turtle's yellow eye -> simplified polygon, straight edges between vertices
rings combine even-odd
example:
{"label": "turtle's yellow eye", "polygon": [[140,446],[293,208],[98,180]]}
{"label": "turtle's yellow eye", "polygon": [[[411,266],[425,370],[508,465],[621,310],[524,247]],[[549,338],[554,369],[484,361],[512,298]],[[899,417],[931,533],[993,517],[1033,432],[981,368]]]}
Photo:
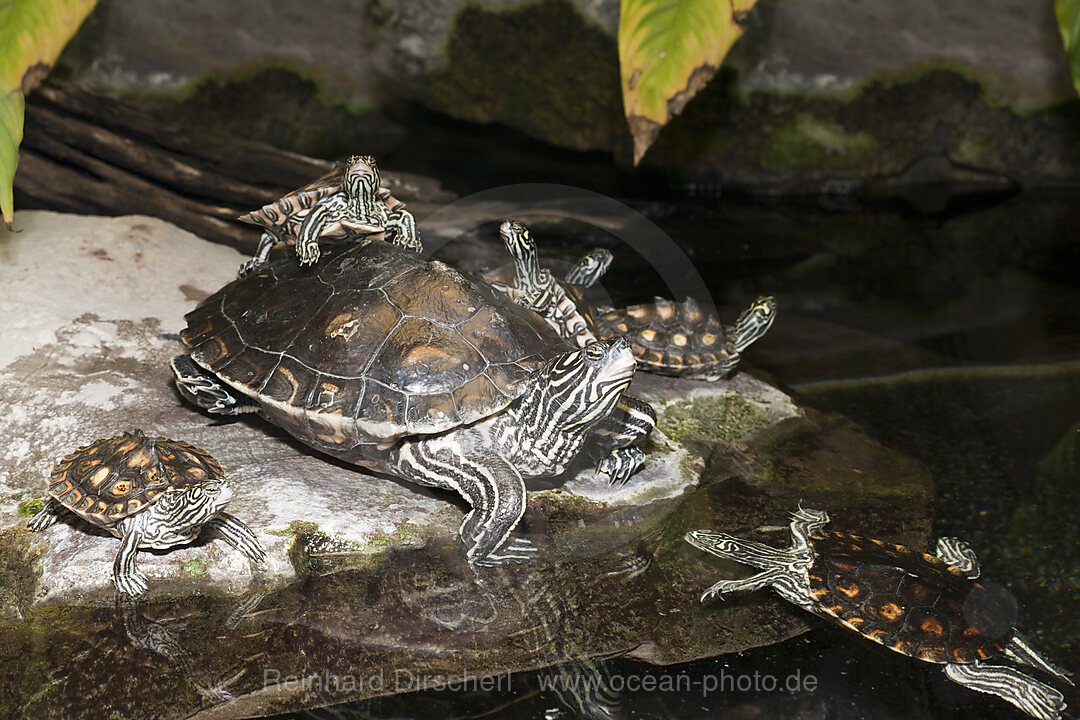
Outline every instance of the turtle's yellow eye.
{"label": "turtle's yellow eye", "polygon": [[605,354],[604,346],[600,343],[592,343],[584,349],[586,359],[592,362],[596,362],[602,360]]}
{"label": "turtle's yellow eye", "polygon": [[212,496],[217,495],[220,491],[220,485],[212,483],[203,486],[203,491],[208,495]]}

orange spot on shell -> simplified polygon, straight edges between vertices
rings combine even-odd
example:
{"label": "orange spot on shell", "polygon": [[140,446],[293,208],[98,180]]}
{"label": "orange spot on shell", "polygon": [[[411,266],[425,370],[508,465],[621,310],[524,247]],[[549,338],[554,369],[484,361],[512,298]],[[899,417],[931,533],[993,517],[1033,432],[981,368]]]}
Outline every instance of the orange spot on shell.
{"label": "orange spot on shell", "polygon": [[942,634],[944,630],[942,623],[936,618],[926,618],[920,625],[920,629],[925,632],[936,635]]}
{"label": "orange spot on shell", "polygon": [[92,486],[96,488],[100,487],[105,480],[111,475],[111,468],[103,466],[98,468],[88,479],[88,483]]}
{"label": "orange spot on shell", "polygon": [[895,620],[901,615],[903,611],[901,607],[894,603],[886,603],[879,610],[882,616],[890,620]]}

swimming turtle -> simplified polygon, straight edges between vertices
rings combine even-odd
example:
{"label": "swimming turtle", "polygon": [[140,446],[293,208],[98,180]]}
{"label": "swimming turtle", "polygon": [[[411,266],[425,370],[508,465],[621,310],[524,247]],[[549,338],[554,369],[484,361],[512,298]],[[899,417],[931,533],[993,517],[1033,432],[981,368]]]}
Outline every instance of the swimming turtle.
{"label": "swimming turtle", "polygon": [[931,663],[942,664],[948,678],[972,690],[997,695],[1039,720],[1057,720],[1066,706],[1060,691],[1010,666],[986,663],[992,658],[1002,658],[1038,669],[1071,683],[1069,676],[1035,651],[1015,628],[1015,602],[1002,588],[977,581],[981,571],[976,556],[968,545],[954,538],[941,538],[933,555],[888,543],[822,529],[830,521],[826,512],[799,508],[790,524],[792,539],[789,549],[780,549],[709,530],[692,531],[684,538],[692,545],[715,555],[757,567],[763,571],[744,580],[722,580],[705,590],[702,599],[772,587],[781,597],[817,615],[859,633],[895,651]]}
{"label": "swimming turtle", "polygon": [[172,360],[177,385],[183,398],[212,413],[258,412],[309,446],[346,461],[426,485],[456,491],[473,506],[459,530],[470,561],[482,565],[527,559],[534,550],[526,540],[510,538],[526,507],[523,477],[558,475],[579,452],[587,439],[596,438],[606,452],[598,468],[614,481],[624,481],[644,460],[635,446],[655,426],[655,414],[647,403],[623,396],[636,367],[627,341],[596,342],[579,349],[562,340],[544,321],[451,267],[379,239],[364,244],[333,246],[309,273],[286,261],[275,262],[222,288],[189,313],[182,337],[191,351]]}
{"label": "swimming turtle", "polygon": [[136,568],[136,555],[139,548],[164,549],[194,541],[204,526],[211,526],[226,542],[258,563],[265,558],[265,553],[253,532],[238,519],[222,511],[233,495],[219,464],[209,453],[188,443],[162,437],[150,438],[137,429],[108,439],[100,439],[79,448],[59,461],[52,470],[49,485],[50,501],[27,523],[30,530],[41,531],[57,523],[64,507],[121,539],[121,546],[114,563],[114,581],[119,592],[134,596],[141,595],[147,588],[146,577]]}
{"label": "swimming turtle", "polygon": [[501,283],[498,271],[492,274],[492,281],[513,300],[545,317],[563,337],[578,344],[621,337],[628,339],[640,367],[656,373],[694,379],[717,380],[733,371],[747,347],[761,337],[771,326],[776,314],[776,300],[767,296],[757,298],[739,317],[734,324],[725,327],[714,317],[702,311],[691,297],[680,304],[657,297],[652,304],[633,305],[622,309],[607,307],[591,308],[585,299],[583,291],[597,282],[610,266],[612,255],[605,248],[589,252],[572,267],[560,283],[547,268],[540,268],[536,245],[527,228],[514,220],[508,220],[500,226],[500,234],[514,261],[514,283]]}
{"label": "swimming turtle", "polygon": [[355,155],[311,183],[239,218],[243,221],[265,228],[255,255],[241,266],[238,274],[242,276],[264,265],[273,246],[278,243],[294,245],[302,266],[317,262],[320,252],[318,243],[320,239],[342,240],[384,234],[386,240],[420,252],[422,248],[413,217],[405,208],[405,204],[393,197],[388,189],[380,186],[381,178],[375,158],[365,155]]}

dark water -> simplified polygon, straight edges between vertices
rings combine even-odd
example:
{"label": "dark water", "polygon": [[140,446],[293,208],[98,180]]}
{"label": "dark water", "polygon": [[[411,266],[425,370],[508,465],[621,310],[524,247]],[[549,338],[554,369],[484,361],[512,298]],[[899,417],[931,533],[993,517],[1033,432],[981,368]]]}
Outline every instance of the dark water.
{"label": "dark water", "polygon": [[[923,188],[928,201],[866,204],[845,197],[778,203],[750,199],[712,198],[683,202],[626,201],[672,236],[699,270],[726,320],[758,294],[774,294],[781,313],[770,334],[747,354],[746,367],[794,393],[804,403],[843,413],[883,443],[918,459],[931,470],[936,484],[934,532],[968,539],[981,559],[984,577],[1004,585],[1020,602],[1019,624],[1037,646],[1065,668],[1080,668],[1080,619],[1075,601],[1080,584],[1080,536],[1074,516],[1080,505],[1080,247],[1080,198],[1043,192],[994,199],[948,198],[941,188]],[[970,692],[946,680],[940,670],[874,646],[848,631],[815,621],[811,632],[781,645],[664,668],[618,658],[502,677],[495,686],[408,693],[290,717],[349,718],[793,718],[928,719],[1021,718],[1025,715],[997,698]],[[616,303],[644,301],[669,290],[645,262],[600,229],[549,227],[547,252],[570,259],[590,244],[611,243],[618,259],[604,286]],[[609,701],[573,709],[583,693],[551,691],[550,683],[586,681],[602,676]],[[1080,703],[1073,690],[1065,696],[1073,709]],[[540,170],[534,179],[558,180]]]}

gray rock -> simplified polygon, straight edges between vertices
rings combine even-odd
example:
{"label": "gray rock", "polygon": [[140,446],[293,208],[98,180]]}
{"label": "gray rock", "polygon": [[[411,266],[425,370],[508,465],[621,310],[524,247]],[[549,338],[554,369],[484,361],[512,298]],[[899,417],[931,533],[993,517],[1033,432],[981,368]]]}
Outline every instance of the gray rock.
{"label": "gray rock", "polygon": [[[168,358],[184,349],[175,336],[194,303],[231,279],[243,257],[237,251],[208,243],[155,219],[140,217],[102,219],[28,211],[16,219],[23,232],[5,235],[6,268],[13,280],[0,287],[0,299],[15,320],[0,354],[0,388],[8,411],[0,421],[0,431],[6,438],[0,482],[0,529],[20,522],[19,505],[44,494],[46,477],[56,459],[80,445],[133,428],[188,441],[211,452],[239,487],[229,510],[252,527],[268,550],[269,560],[257,568],[222,542],[211,542],[163,553],[140,552],[139,565],[159,589],[220,587],[241,590],[255,580],[290,580],[295,574],[288,553],[296,523],[315,523],[321,538],[360,554],[421,545],[435,536],[453,537],[462,512],[443,497],[411,484],[374,476],[314,455],[280,431],[259,420],[221,423],[182,403],[173,388]],[[590,470],[580,469],[552,492],[569,493],[612,508],[635,508],[678,495],[697,483],[705,456],[658,433],[645,468],[623,486],[614,488]],[[47,529],[38,601],[109,590],[116,539],[74,521]],[[633,391],[662,408],[703,398],[745,406],[747,419],[732,445],[740,450],[753,431],[801,413],[786,395],[745,375],[729,383],[705,384],[641,376]]]}

